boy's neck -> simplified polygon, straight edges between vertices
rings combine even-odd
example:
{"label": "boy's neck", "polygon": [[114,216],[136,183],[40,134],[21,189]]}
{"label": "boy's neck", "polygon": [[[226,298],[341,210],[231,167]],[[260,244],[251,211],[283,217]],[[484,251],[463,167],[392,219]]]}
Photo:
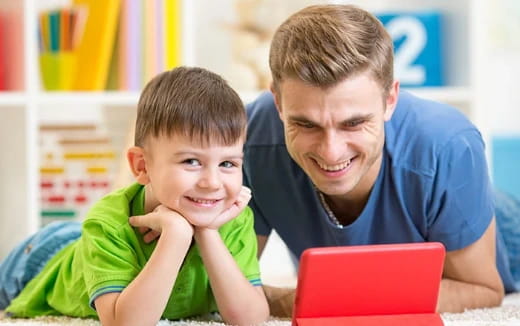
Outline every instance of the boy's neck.
{"label": "boy's neck", "polygon": [[144,185],[145,190],[144,201],[144,214],[147,214],[153,211],[156,207],[160,205],[160,203],[155,197],[151,189],[150,184],[146,184],[148,185]]}

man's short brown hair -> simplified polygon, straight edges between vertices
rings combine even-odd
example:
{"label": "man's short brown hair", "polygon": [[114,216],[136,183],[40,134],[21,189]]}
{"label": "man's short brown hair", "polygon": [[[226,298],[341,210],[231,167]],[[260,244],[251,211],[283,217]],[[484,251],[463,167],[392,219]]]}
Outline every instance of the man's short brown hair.
{"label": "man's short brown hair", "polygon": [[218,144],[226,146],[235,144],[240,138],[245,136],[247,120],[243,103],[238,95],[227,83],[222,77],[203,68],[187,67],[179,67],[172,70],[161,73],[150,81],[145,87],[139,100],[137,114],[135,136],[135,145],[143,147],[149,136],[157,137],[161,135],[171,136],[175,134],[186,136],[204,146],[212,144]]}
{"label": "man's short brown hair", "polygon": [[313,85],[326,88],[364,71],[370,71],[373,77],[380,85],[384,91],[388,91],[393,83],[393,41],[379,20],[368,12],[352,5],[318,5],[307,7],[290,16],[276,31],[271,44],[269,62],[273,79],[273,87],[277,92],[282,81],[289,78],[295,78]]}

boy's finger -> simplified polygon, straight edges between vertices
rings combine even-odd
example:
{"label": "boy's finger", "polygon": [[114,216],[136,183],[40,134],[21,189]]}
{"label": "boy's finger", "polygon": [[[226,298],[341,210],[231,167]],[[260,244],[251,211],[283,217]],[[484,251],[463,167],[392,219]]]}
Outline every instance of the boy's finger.
{"label": "boy's finger", "polygon": [[138,228],[139,233],[144,234],[150,230],[150,228],[143,226],[142,226]]}
{"label": "boy's finger", "polygon": [[152,230],[145,235],[144,235],[143,239],[145,243],[149,243],[153,241],[159,237],[160,236],[160,232],[159,232]]}
{"label": "boy's finger", "polygon": [[129,218],[129,222],[132,226],[139,227],[141,226],[141,217],[139,216],[133,216]]}

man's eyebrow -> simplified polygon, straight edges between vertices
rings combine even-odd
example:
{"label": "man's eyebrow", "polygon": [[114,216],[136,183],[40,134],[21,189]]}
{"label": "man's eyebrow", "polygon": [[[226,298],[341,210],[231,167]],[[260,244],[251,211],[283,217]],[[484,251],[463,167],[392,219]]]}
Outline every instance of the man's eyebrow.
{"label": "man's eyebrow", "polygon": [[313,121],[308,119],[308,118],[301,116],[296,115],[294,116],[290,116],[288,117],[290,121],[294,122],[309,123],[317,125],[317,123]]}
{"label": "man's eyebrow", "polygon": [[[344,120],[339,122],[339,124],[347,124],[355,121],[364,120],[370,120],[374,115],[371,113],[364,114],[360,113],[357,113]],[[303,123],[312,124],[318,126],[320,124],[316,122],[308,119],[308,118],[301,116],[296,115],[294,116],[289,116],[289,120],[292,122],[296,122]]]}
{"label": "man's eyebrow", "polygon": [[369,120],[375,115],[371,113],[364,114],[358,113],[357,113],[346,119],[340,122],[343,124],[349,123],[354,121],[365,120]]}

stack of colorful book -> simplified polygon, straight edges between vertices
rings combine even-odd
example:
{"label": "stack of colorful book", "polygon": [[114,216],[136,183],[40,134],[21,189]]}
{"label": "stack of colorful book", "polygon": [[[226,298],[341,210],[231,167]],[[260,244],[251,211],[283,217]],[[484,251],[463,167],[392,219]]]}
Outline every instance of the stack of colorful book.
{"label": "stack of colorful book", "polygon": [[40,61],[43,87],[48,90],[79,90],[83,91],[108,89],[138,91],[150,79],[157,74],[180,64],[181,60],[180,49],[181,40],[180,27],[180,0],[74,0],[72,7],[43,12],[39,16]]}

